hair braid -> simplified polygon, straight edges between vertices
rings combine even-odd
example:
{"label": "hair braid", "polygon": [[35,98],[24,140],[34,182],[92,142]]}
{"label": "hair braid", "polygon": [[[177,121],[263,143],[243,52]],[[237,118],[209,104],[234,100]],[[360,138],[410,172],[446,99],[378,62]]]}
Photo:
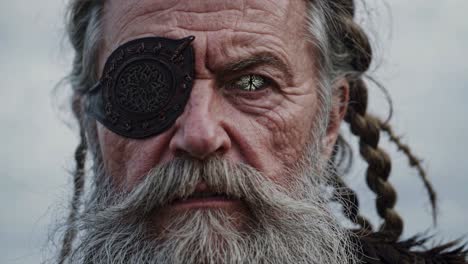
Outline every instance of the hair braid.
{"label": "hair braid", "polygon": [[[355,8],[354,1],[346,0],[337,0],[327,2],[333,13],[328,16],[332,31],[330,46],[332,50],[331,54],[333,66],[332,80],[338,76],[344,76],[348,79],[354,79],[363,74],[368,69],[372,59],[372,52],[370,44],[364,31],[354,21]],[[357,194],[348,186],[338,173],[347,173],[352,165],[352,152],[351,147],[341,134],[337,139],[335,151],[332,156],[332,166],[340,170],[335,169],[335,174],[333,178],[333,184],[335,188],[334,198],[340,202],[343,207],[343,212],[346,217],[354,223],[360,226],[358,232],[365,234],[373,232],[373,227],[369,220],[359,213],[359,202]]]}
{"label": "hair braid", "polygon": [[[333,78],[346,77],[350,85],[350,103],[345,119],[350,124],[351,132],[359,137],[360,153],[368,164],[366,176],[368,186],[377,196],[376,204],[378,213],[385,221],[380,231],[391,233],[391,238],[397,239],[403,230],[403,221],[393,208],[396,201],[396,191],[388,181],[391,168],[391,159],[378,145],[381,130],[389,135],[390,141],[396,145],[409,159],[410,166],[417,169],[428,193],[432,208],[434,223],[436,219],[436,194],[421,165],[421,161],[415,156],[407,145],[403,144],[393,131],[390,124],[366,113],[368,90],[362,77],[368,69],[373,58],[371,46],[367,35],[362,28],[354,21],[355,9],[355,0],[336,0],[328,2],[333,13],[329,17],[328,25],[331,25],[332,33],[330,39],[330,46],[332,50]],[[335,167],[340,167],[346,162],[344,173],[348,170],[352,160],[352,153],[346,141],[340,136],[336,144],[339,152],[333,158]],[[356,207],[358,202],[353,202],[354,196],[347,197],[343,196],[349,200],[345,202]],[[389,101],[391,107],[391,101],[389,95],[385,93]],[[347,185],[337,185],[343,188]],[[352,211],[358,209],[348,208]]]}
{"label": "hair braid", "polygon": [[366,113],[367,103],[367,88],[363,80],[359,79],[351,82],[350,93],[350,104],[345,118],[346,122],[350,124],[350,129],[353,134],[359,137],[359,146],[361,156],[365,159],[368,164],[366,175],[367,184],[372,191],[377,195],[376,202],[377,212],[385,221],[379,230],[384,233],[392,240],[397,240],[401,234],[403,229],[403,222],[400,216],[394,209],[397,197],[396,191],[388,181],[391,169],[391,160],[387,153],[378,147],[381,127],[378,119]]}
{"label": "hair braid", "polygon": [[93,83],[96,73],[94,60],[97,55],[99,23],[98,17],[100,14],[102,6],[102,1],[86,0],[87,1],[75,0],[71,0],[68,6],[68,10],[66,20],[66,28],[70,42],[75,52],[72,71],[69,75],[70,83],[73,90],[73,95],[71,99],[71,103],[73,112],[78,121],[80,128],[80,141],[75,151],[75,159],[76,167],[73,176],[73,196],[71,202],[70,210],[62,243],[62,247],[58,257],[58,264],[64,263],[71,253],[74,240],[77,234],[76,222],[78,218],[79,210],[81,203],[81,197],[84,191],[85,179],[85,164],[88,147],[88,143],[86,139],[86,127],[82,109],[83,94]]}
{"label": "hair braid", "polygon": [[393,143],[397,146],[399,150],[403,152],[408,158],[410,166],[416,168],[421,178],[428,193],[431,205],[432,210],[432,214],[434,223],[436,222],[437,210],[437,197],[434,189],[431,183],[427,177],[426,173],[421,164],[421,160],[414,155],[408,145],[402,143],[400,137],[396,136],[392,128],[389,124],[385,122],[381,122],[380,124],[382,131],[386,132]]}
{"label": "hair braid", "polygon": [[75,171],[73,175],[73,184],[74,190],[70,208],[70,212],[67,221],[67,228],[63,240],[58,263],[61,264],[65,262],[71,251],[73,242],[76,236],[77,231],[75,225],[79,210],[81,198],[83,192],[85,181],[84,177],[85,175],[85,163],[87,150],[87,146],[85,134],[83,130],[81,130],[80,135],[80,142],[75,151],[75,158],[76,166]]}

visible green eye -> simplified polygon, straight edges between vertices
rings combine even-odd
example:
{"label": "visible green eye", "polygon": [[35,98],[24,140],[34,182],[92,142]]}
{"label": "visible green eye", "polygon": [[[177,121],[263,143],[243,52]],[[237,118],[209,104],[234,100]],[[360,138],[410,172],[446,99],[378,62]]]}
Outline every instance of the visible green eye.
{"label": "visible green eye", "polygon": [[251,74],[243,76],[242,76],[233,83],[234,88],[235,88],[246,91],[255,91],[263,89],[267,83],[267,81],[262,76]]}

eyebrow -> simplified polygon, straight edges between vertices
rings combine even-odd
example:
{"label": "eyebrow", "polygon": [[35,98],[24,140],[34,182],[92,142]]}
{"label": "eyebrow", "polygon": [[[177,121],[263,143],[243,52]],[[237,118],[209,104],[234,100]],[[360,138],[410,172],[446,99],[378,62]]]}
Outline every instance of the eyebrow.
{"label": "eyebrow", "polygon": [[285,75],[286,80],[285,80],[288,85],[293,83],[293,79],[294,79],[292,71],[289,65],[274,54],[267,52],[261,52],[248,57],[240,59],[234,62],[229,63],[223,66],[218,72],[219,76],[222,78],[227,75],[231,75],[237,73],[246,71],[250,69],[266,65],[271,66],[277,69]]}

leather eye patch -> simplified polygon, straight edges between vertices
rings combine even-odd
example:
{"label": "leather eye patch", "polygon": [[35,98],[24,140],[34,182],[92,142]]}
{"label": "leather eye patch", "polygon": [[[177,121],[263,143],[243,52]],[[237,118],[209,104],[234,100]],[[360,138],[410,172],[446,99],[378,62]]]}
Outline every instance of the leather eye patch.
{"label": "leather eye patch", "polygon": [[157,135],[169,129],[183,112],[191,92],[194,76],[194,56],[192,44],[194,39],[193,35],[183,39],[176,40],[159,37],[150,37],[133,40],[122,45],[112,52],[105,64],[100,80],[87,94],[86,112],[111,131],[124,137],[138,139]]}

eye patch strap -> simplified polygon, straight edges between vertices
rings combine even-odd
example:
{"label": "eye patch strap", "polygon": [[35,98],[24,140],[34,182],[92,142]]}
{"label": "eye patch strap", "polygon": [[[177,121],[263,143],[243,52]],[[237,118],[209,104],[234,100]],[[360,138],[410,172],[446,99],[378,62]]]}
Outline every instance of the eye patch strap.
{"label": "eye patch strap", "polygon": [[194,75],[194,56],[192,44],[195,37],[191,36],[183,39],[176,40],[158,37],[150,37],[133,40],[120,46],[110,55],[104,67],[100,80],[87,94],[86,112],[111,131],[124,137],[138,139],[145,138],[157,135],[169,129],[183,112],[189,98],[193,83]]}

